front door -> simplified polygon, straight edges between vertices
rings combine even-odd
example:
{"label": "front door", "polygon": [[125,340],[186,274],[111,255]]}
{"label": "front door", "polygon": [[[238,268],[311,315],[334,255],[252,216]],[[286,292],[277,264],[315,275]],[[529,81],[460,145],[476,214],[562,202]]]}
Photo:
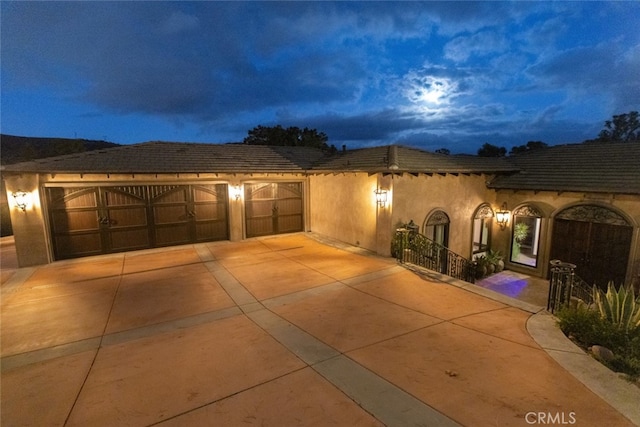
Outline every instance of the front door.
{"label": "front door", "polygon": [[590,284],[595,284],[605,290],[608,282],[612,280],[617,285],[623,284],[625,279],[631,245],[633,229],[625,220],[614,212],[598,206],[580,206],[564,211],[555,219],[553,229],[551,259],[556,259],[576,265],[576,274]]}

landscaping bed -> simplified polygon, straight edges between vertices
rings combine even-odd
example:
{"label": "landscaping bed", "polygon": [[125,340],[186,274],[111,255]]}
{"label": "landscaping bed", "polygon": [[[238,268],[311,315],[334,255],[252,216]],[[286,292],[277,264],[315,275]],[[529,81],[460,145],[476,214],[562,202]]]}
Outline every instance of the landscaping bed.
{"label": "landscaping bed", "polygon": [[636,298],[634,291],[629,287],[620,287],[617,291],[611,283],[606,294],[596,288],[593,289],[594,303],[590,305],[585,304],[581,301],[576,301],[568,306],[561,309],[557,313],[559,327],[570,339],[612,370],[619,373],[633,383],[640,386],[640,298]]}

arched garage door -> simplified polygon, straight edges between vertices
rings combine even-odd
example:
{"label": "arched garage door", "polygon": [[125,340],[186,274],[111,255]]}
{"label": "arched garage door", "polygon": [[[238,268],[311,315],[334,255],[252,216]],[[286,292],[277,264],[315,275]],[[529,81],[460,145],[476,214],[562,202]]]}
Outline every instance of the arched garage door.
{"label": "arched garage door", "polygon": [[173,245],[228,239],[228,201],[226,184],[196,184],[190,185],[155,185],[95,187],[47,187],[46,191],[53,248],[56,259],[61,259]]}
{"label": "arched garage door", "polygon": [[245,199],[246,233],[247,237],[253,237],[303,231],[304,226],[303,215],[303,186],[301,182],[289,182],[285,183],[259,183],[245,184]]}

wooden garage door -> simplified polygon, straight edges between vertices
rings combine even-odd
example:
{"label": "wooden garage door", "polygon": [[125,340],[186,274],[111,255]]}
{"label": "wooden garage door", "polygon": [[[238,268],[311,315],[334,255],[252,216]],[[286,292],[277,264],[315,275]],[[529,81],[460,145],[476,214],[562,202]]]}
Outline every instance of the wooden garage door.
{"label": "wooden garage door", "polygon": [[292,183],[258,183],[245,185],[245,197],[246,231],[247,237],[253,237],[302,231],[304,226],[303,215],[303,194],[301,181]]}
{"label": "wooden garage door", "polygon": [[57,259],[61,259],[179,244],[228,239],[227,204],[227,186],[223,184],[203,185],[128,186],[75,188],[53,187],[46,188],[54,254]]}
{"label": "wooden garage door", "polygon": [[215,240],[228,240],[227,201],[227,186],[223,184],[216,185],[166,186],[155,186],[151,188],[151,205],[153,210],[154,232],[154,238],[156,246],[163,246]]}

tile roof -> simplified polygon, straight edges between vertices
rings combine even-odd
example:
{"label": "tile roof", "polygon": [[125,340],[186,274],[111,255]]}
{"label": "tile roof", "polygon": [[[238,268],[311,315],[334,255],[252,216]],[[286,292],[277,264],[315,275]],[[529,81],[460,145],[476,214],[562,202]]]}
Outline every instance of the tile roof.
{"label": "tile roof", "polygon": [[209,144],[154,142],[144,143],[47,158],[6,166],[2,170],[27,172],[88,173],[166,173],[247,172],[284,172],[303,171],[311,168],[312,164],[324,156],[321,150],[304,147],[279,147],[236,144]]}
{"label": "tile roof", "polygon": [[489,184],[489,188],[500,189],[592,192],[622,194],[640,194],[640,142],[629,142],[625,143],[588,143],[554,146],[508,157],[510,161],[522,171],[508,176],[498,176]]}
{"label": "tile roof", "polygon": [[149,142],[145,143],[47,158],[7,166],[2,169],[8,171],[56,173],[145,173],[268,172],[344,171],[389,172],[458,173],[477,173],[515,170],[514,166],[502,159],[471,156],[451,156],[426,152],[421,150],[393,145],[353,150],[328,155],[316,148],[248,145],[240,144],[209,144]]}
{"label": "tile roof", "polygon": [[492,158],[464,155],[448,155],[428,152],[414,148],[395,145],[358,149],[335,155],[315,165],[314,170],[345,171],[430,173],[480,173],[513,172],[519,170],[513,165],[504,158]]}
{"label": "tile roof", "polygon": [[323,173],[355,171],[373,173],[494,173],[499,175],[489,184],[489,188],[502,189],[546,191],[576,191],[627,194],[640,194],[640,143],[589,143],[555,146],[503,158],[489,158],[465,155],[444,155],[396,145],[383,146],[359,149],[328,155],[315,148],[246,145],[242,144],[209,144],[149,142],[42,159],[2,167],[2,171],[44,173],[229,173],[294,172]]}

